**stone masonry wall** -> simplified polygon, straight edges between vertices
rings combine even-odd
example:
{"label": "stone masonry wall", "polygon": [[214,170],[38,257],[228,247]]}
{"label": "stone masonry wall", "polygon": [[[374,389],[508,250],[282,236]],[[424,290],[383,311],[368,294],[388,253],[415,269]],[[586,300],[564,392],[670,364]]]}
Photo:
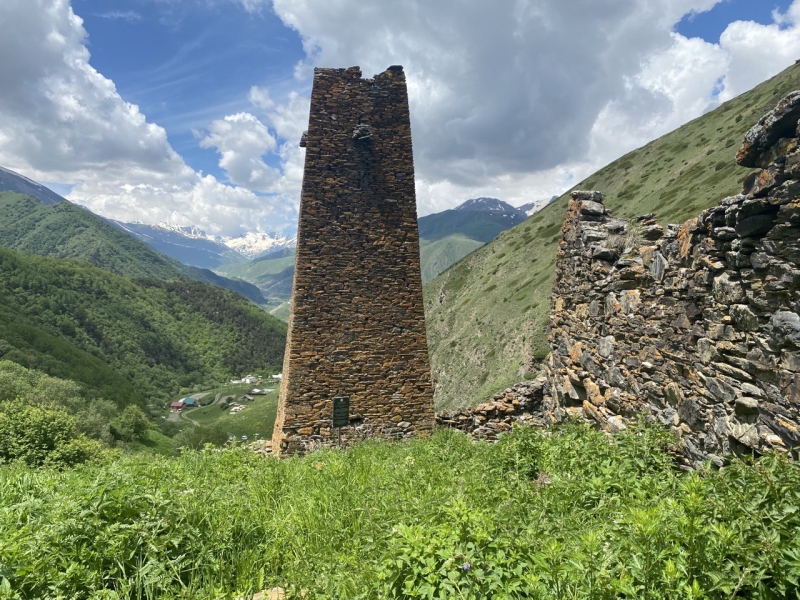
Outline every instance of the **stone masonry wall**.
{"label": "stone masonry wall", "polygon": [[272,444],[277,452],[291,454],[338,442],[332,426],[332,397],[350,396],[350,426],[342,429],[343,443],[368,435],[406,437],[433,429],[434,414],[423,306],[411,136],[405,76],[401,67],[392,67],[371,79],[362,79],[359,67],[344,69],[315,69],[308,131],[300,143],[306,147],[291,314],[277,419]]}
{"label": "stone masonry wall", "polygon": [[725,199],[681,226],[669,225],[665,231],[649,214],[631,223],[616,219],[606,210],[600,192],[574,192],[572,196],[559,249],[550,318],[549,393],[542,408],[548,421],[559,421],[570,415],[591,419],[611,432],[625,426],[623,421],[642,413],[672,429],[680,438],[687,466],[697,466],[708,460],[721,465],[726,454],[795,449],[800,445],[800,140],[800,92],[794,92],[750,130],[736,158],[740,165],[763,169],[747,180],[743,194]]}

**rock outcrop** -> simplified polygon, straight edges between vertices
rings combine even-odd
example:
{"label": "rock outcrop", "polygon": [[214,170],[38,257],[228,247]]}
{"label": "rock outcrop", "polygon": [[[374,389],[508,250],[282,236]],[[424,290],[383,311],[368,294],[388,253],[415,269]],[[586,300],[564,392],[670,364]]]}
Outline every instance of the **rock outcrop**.
{"label": "rock outcrop", "polygon": [[749,131],[737,156],[737,163],[762,169],[746,180],[742,194],[728,198],[681,226],[670,225],[664,230],[649,214],[629,223],[613,217],[604,206],[602,194],[594,191],[573,192],[558,254],[550,320],[549,391],[543,401],[542,416],[551,423],[572,416],[585,418],[612,432],[624,426],[625,421],[641,414],[668,427],[679,437],[687,466],[697,466],[708,460],[722,465],[724,455],[800,447],[800,139],[800,92],[794,92]]}

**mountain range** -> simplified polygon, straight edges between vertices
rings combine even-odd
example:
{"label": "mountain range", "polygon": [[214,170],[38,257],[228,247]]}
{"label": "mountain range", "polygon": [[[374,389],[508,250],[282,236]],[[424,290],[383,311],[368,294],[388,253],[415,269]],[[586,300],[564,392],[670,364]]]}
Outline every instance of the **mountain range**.
{"label": "mountain range", "polygon": [[0,245],[19,251],[60,258],[84,260],[94,265],[126,277],[149,277],[161,279],[184,277],[232,290],[258,304],[262,304],[266,301],[256,286],[241,280],[231,280],[208,269],[188,265],[154,250],[134,237],[125,233],[93,213],[62,198],[58,203],[43,203],[35,196],[9,191],[0,191]]}
{"label": "mountain range", "polygon": [[209,269],[216,269],[223,265],[245,262],[285,248],[293,248],[297,242],[295,238],[273,233],[249,232],[241,236],[226,237],[209,234],[195,226],[182,226],[165,223],[153,225],[137,222],[130,223],[107,219],[112,224],[147,244],[152,248],[176,259],[187,265]]}

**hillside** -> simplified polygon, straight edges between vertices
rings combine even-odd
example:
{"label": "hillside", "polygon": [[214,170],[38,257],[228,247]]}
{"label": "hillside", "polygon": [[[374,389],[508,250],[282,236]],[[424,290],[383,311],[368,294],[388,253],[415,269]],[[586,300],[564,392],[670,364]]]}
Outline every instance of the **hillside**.
{"label": "hillside", "polygon": [[222,265],[216,270],[227,277],[239,279],[249,282],[258,287],[262,294],[268,301],[280,303],[290,300],[295,262],[295,248],[283,248],[245,262]]}
{"label": "hillside", "polygon": [[264,299],[254,286],[243,281],[228,280],[208,270],[184,265],[153,250],[145,244],[85,209],[66,201],[55,204],[43,204],[32,196],[6,191],[0,193],[0,245],[19,251],[59,258],[67,258],[86,261],[96,266],[127,277],[150,277],[160,279],[168,279],[182,276],[232,290],[257,303],[263,303]]}
{"label": "hillside", "polygon": [[423,283],[427,283],[463,257],[485,244],[485,242],[476,240],[458,232],[435,240],[420,238],[421,272]]}
{"label": "hillside", "polygon": [[496,444],[477,442],[452,430],[397,445],[373,441],[346,450],[326,449],[292,460],[267,460],[248,449],[187,452],[176,458],[131,456],[72,469],[31,468],[20,462],[4,467],[0,498],[0,583],[9,592],[5,598],[190,598],[198,600],[285,597],[316,599],[479,598],[551,598],[672,600],[679,598],[793,598],[797,589],[800,468],[781,454],[765,457],[756,465],[737,460],[725,469],[687,473],[674,468],[663,432],[636,427],[615,437],[612,445],[604,433],[573,425],[549,434],[522,427]]}
{"label": "hillside", "polygon": [[81,262],[24,254],[0,247],[0,356],[28,367],[35,367],[49,374],[82,382],[113,402],[118,395],[164,401],[184,387],[281,364],[287,325],[232,292],[191,280],[128,279]]}
{"label": "hillside", "polygon": [[[523,223],[500,234],[494,241],[475,251],[425,287],[426,318],[437,407],[441,409],[474,404],[539,370],[539,363],[548,353],[546,334],[557,247],[567,205],[568,192]],[[791,90],[800,89],[800,65],[794,65],[761,85],[676,130],[624,156],[577,184],[574,189],[598,189],[605,194],[606,206],[618,217],[627,218],[653,212],[662,223],[680,223],[742,188],[741,182],[752,171],[736,166],[733,159],[746,131]]]}

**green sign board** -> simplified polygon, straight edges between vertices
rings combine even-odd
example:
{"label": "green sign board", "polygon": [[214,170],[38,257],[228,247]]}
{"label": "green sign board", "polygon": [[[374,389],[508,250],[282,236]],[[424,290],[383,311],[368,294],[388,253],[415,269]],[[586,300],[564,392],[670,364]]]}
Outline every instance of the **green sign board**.
{"label": "green sign board", "polygon": [[332,427],[345,427],[349,425],[349,397],[344,396],[333,397],[333,410]]}

